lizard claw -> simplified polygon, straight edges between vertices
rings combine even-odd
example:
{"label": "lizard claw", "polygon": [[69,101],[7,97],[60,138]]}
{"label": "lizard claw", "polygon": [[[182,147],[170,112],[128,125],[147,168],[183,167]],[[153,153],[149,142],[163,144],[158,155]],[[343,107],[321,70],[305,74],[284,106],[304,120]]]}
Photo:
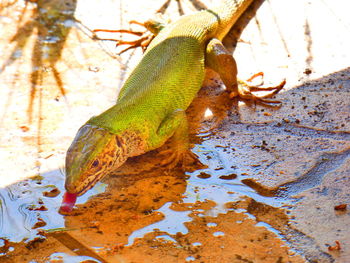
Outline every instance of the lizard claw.
{"label": "lizard claw", "polygon": [[[238,93],[237,95],[234,91],[230,94],[230,98],[232,98],[238,96],[243,99],[251,100],[259,104],[272,107],[279,107],[282,105],[277,105],[275,106],[270,104],[281,104],[281,101],[277,100],[275,100],[269,99],[272,97],[280,91],[284,86],[287,80],[283,80],[279,85],[271,87],[258,87],[263,84],[263,80],[259,85],[251,85],[246,82],[250,82],[255,78],[259,76],[263,77],[263,72],[258,72],[260,73],[255,74],[245,82],[246,81],[238,81]],[[258,92],[261,91],[273,91],[268,94],[260,96],[255,95],[251,92]]]}
{"label": "lizard claw", "polygon": [[198,169],[203,169],[207,167],[207,166],[201,163],[197,155],[190,150],[186,149],[187,150],[172,149],[168,149],[166,150],[161,152],[161,156],[163,156],[161,163],[160,161],[160,166],[165,167],[170,170],[170,169],[174,169],[175,167],[180,166],[183,171],[194,171]]}
{"label": "lizard claw", "polygon": [[147,48],[150,42],[153,40],[154,37],[155,36],[146,34],[144,37],[140,37],[140,38],[134,41],[128,41],[118,40],[116,44],[116,46],[124,45],[128,45],[130,46],[126,48],[119,52],[118,55],[120,55],[128,50],[136,48],[141,47],[142,51],[144,52]]}
{"label": "lizard claw", "polygon": [[[138,39],[131,41],[125,41],[121,39],[105,38],[100,38],[95,35],[94,36],[95,39],[102,40],[115,41],[117,46],[125,45],[129,45],[130,46],[126,48],[119,52],[118,55],[120,55],[128,50],[136,48],[141,47],[143,52],[145,51],[150,43],[153,39],[155,35],[147,31],[144,32],[125,29],[114,30],[102,29],[96,29],[92,31],[94,34],[98,32],[111,33],[116,33],[129,34],[134,35],[139,37]],[[141,26],[147,28],[146,24],[136,21],[133,20],[128,23],[132,24],[136,24]]]}

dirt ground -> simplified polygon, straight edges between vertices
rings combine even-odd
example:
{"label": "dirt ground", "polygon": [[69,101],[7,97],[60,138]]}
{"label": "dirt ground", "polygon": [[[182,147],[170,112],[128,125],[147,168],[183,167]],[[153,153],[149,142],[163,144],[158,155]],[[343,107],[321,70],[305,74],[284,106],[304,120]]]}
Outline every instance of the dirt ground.
{"label": "dirt ground", "polygon": [[[246,79],[256,72],[264,71],[264,86],[274,85],[286,78],[287,85],[275,98],[282,101],[282,108],[273,109],[229,99],[222,84],[214,72],[208,71],[203,87],[187,112],[190,123],[191,141],[203,166],[198,165],[189,170],[158,168],[162,155],[168,144],[157,150],[129,160],[122,168],[106,178],[78,200],[77,205],[70,215],[60,215],[58,211],[64,190],[64,156],[78,128],[92,116],[98,114],[113,104],[127,75],[143,54],[140,50],[131,50],[118,57],[114,42],[95,40],[91,30],[101,28],[109,29],[128,28],[130,20],[144,21],[153,15],[165,1],[109,0],[97,1],[56,0],[44,1],[4,0],[0,5],[0,181],[0,262],[86,262],[214,262],[263,262],[350,262],[350,177],[350,77],[349,58],[350,4],[344,0],[276,1],[259,1],[246,14],[224,43],[234,51],[241,79]],[[165,12],[171,20],[179,16],[178,2],[186,14],[195,11],[191,0],[173,1]],[[208,6],[216,1],[201,1]]]}

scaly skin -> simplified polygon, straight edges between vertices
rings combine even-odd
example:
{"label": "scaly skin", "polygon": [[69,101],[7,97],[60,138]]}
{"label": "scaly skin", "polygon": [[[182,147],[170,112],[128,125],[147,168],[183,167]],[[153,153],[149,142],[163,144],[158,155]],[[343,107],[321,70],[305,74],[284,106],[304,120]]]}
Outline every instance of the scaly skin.
{"label": "scaly skin", "polygon": [[[185,16],[161,30],[151,43],[140,62],[132,72],[126,81],[120,93],[116,104],[98,116],[92,118],[84,125],[80,129],[67,153],[66,162],[66,190],[70,193],[80,195],[84,193],[89,189],[101,178],[123,164],[130,157],[142,154],[161,146],[172,136],[176,137],[175,152],[180,156],[184,155],[188,142],[185,135],[187,127],[185,112],[199,90],[204,79],[206,50],[209,41],[215,38],[221,41],[243,12],[253,0],[225,0],[218,6],[212,9]],[[238,83],[231,83],[234,90]],[[176,147],[181,143],[185,145]]]}

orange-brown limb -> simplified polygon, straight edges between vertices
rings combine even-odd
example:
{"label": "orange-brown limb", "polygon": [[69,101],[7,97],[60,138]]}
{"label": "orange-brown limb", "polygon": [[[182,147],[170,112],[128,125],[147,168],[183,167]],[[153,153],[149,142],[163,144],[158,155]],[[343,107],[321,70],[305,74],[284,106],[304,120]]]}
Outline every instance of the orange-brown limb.
{"label": "orange-brown limb", "polygon": [[259,77],[262,77],[263,79],[264,75],[264,72],[260,72],[253,74],[253,75],[245,81],[249,82],[253,81],[255,78]]}
{"label": "orange-brown limb", "polygon": [[141,32],[129,30],[124,29],[116,30],[100,29],[96,29],[92,31],[95,33],[98,32],[115,33],[126,33],[135,35],[140,36],[141,36],[146,32]]}
{"label": "orange-brown limb", "polygon": [[274,92],[271,93],[264,96],[260,96],[263,98],[267,98],[271,97],[276,94],[283,88],[286,83],[286,80],[283,80],[280,84],[276,86],[266,87],[249,86],[251,92],[262,91],[269,91],[273,90]]}
{"label": "orange-brown limb", "polygon": [[119,55],[129,50],[134,48],[141,47],[143,52],[146,50],[150,42],[153,40],[154,36],[152,35],[148,35],[144,37],[142,37],[134,41],[128,41],[118,40],[116,46],[125,45],[131,45],[118,53],[118,55]]}
{"label": "orange-brown limb", "polygon": [[[270,104],[281,104],[281,101],[275,100],[267,99],[278,93],[282,89],[285,84],[285,80],[275,87],[269,87],[265,88],[251,85],[247,84],[246,82],[237,80],[237,66],[235,60],[230,53],[226,49],[223,45],[220,40],[216,39],[212,39],[207,45],[206,56],[206,66],[210,67],[219,74],[221,79],[230,93],[230,99],[237,96],[244,100],[249,100],[266,106],[277,107]],[[274,91],[269,94],[260,96],[255,95],[251,92],[258,91],[268,91],[270,90]],[[262,72],[253,75],[249,80],[253,80],[255,78],[259,76],[263,76]]]}
{"label": "orange-brown limb", "polygon": [[[137,39],[132,41],[127,41],[119,39],[107,38],[97,38],[95,35],[95,39],[113,41],[117,42],[116,46],[124,45],[128,45],[130,46],[126,48],[119,52],[118,55],[120,55],[128,50],[136,48],[141,47],[143,52],[145,51],[149,44],[153,39],[155,35],[147,33],[147,31],[143,32],[130,30],[126,29],[113,30],[103,29],[97,29],[93,30],[94,33],[98,32],[113,33],[123,33],[135,35],[141,37]],[[145,27],[145,24],[134,20],[133,20],[128,23],[131,24],[136,24]]]}

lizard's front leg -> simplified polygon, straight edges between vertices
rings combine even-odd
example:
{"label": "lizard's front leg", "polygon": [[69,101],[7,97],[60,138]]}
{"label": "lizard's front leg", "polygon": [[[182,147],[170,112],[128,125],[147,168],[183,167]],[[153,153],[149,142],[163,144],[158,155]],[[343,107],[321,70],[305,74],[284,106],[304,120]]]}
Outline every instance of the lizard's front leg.
{"label": "lizard's front leg", "polygon": [[[223,45],[220,40],[216,39],[212,39],[208,44],[206,50],[206,66],[212,69],[218,73],[226,88],[230,93],[230,97],[234,97],[238,96],[243,99],[252,100],[258,103],[265,105],[276,104],[280,104],[281,102],[277,100],[268,99],[279,92],[283,87],[286,81],[282,81],[278,86],[274,87],[269,87],[265,88],[253,86],[248,85],[247,83],[243,81],[237,80],[237,66],[235,60],[231,54],[227,50]],[[254,91],[274,91],[269,94],[262,96],[258,96],[253,94]]]}
{"label": "lizard's front leg", "polygon": [[160,125],[157,131],[157,135],[161,138],[170,138],[170,149],[166,150],[161,153],[164,157],[164,159],[161,163],[162,166],[166,166],[169,168],[174,168],[176,165],[180,164],[184,170],[188,170],[189,166],[196,165],[203,166],[198,159],[197,155],[193,153],[190,149],[190,144],[188,132],[188,123],[186,114],[184,110],[178,109],[167,115]]}

